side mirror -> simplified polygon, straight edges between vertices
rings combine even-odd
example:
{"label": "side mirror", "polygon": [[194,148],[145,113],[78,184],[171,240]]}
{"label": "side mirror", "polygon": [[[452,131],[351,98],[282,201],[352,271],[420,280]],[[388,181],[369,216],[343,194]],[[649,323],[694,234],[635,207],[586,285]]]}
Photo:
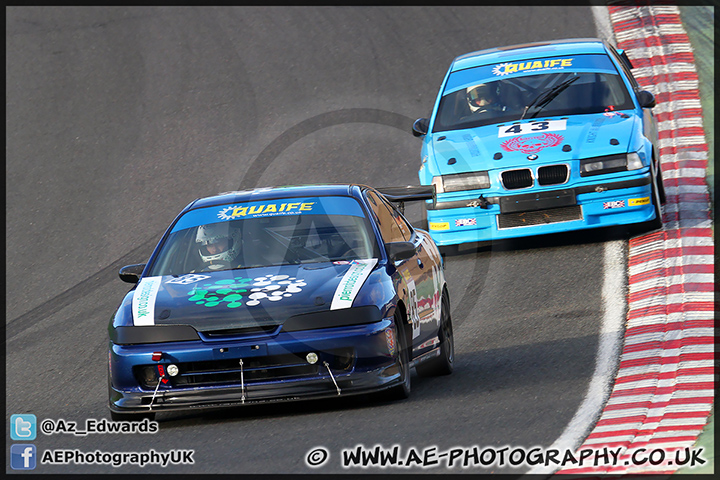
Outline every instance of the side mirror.
{"label": "side mirror", "polygon": [[643,90],[638,93],[637,96],[639,103],[642,108],[652,108],[656,106],[656,101],[654,96],[651,92]]}
{"label": "side mirror", "polygon": [[412,128],[412,132],[415,137],[425,136],[428,132],[429,123],[429,119],[425,118],[418,118],[413,124]]}
{"label": "side mirror", "polygon": [[386,245],[387,252],[390,260],[394,262],[411,258],[416,252],[414,244],[411,242],[391,242]]}
{"label": "side mirror", "polygon": [[146,264],[135,264],[122,267],[119,272],[119,276],[122,281],[129,283],[136,283],[139,281]]}

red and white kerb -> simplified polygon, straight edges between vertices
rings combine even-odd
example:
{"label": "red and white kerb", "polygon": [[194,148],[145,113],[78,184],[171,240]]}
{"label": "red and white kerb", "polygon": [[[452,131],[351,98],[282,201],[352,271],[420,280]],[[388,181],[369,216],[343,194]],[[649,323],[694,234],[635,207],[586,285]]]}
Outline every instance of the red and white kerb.
{"label": "red and white kerb", "polygon": [[[619,465],[562,469],[559,473],[585,474],[672,473],[680,467],[668,463],[675,457],[669,452],[692,447],[707,421],[714,399],[713,381],[714,313],[713,243],[706,173],[708,150],[704,135],[698,85],[693,52],[676,6],[609,6],[609,11],[618,46],[626,51],[634,66],[633,73],[640,84],[655,95],[658,105],[653,109],[659,125],[660,153],[667,203],[663,208],[663,230],[629,240],[628,314],[624,346],[614,387],[598,423],[580,448],[622,448]],[[640,448],[666,450],[666,462],[633,466],[629,456]]]}

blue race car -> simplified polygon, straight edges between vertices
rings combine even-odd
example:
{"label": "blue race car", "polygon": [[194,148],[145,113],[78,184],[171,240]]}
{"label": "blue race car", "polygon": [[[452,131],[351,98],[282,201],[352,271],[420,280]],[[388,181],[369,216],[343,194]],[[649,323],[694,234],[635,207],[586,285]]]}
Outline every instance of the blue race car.
{"label": "blue race car", "polygon": [[152,418],[156,412],[203,407],[229,406],[272,401],[332,397],[387,390],[390,397],[405,398],[409,393],[412,366],[421,375],[441,375],[453,372],[454,351],[448,292],[439,251],[426,231],[413,228],[388,198],[395,202],[432,198],[432,190],[425,187],[387,189],[387,197],[372,188],[355,184],[271,188],[226,193],[192,202],[179,215],[165,233],[146,264],[130,265],[120,269],[120,278],[135,285],[121,303],[109,327],[109,404],[113,420]]}
{"label": "blue race car", "polygon": [[428,228],[437,245],[442,247],[468,243],[635,223],[654,228],[661,227],[660,205],[665,199],[659,156],[657,125],[651,109],[655,106],[654,95],[640,88],[630,71],[632,65],[625,53],[598,39],[570,39],[489,49],[460,56],[453,61],[441,87],[430,118],[420,118],[413,124],[413,135],[423,137],[419,176],[421,185],[434,185],[437,199],[426,203]]}

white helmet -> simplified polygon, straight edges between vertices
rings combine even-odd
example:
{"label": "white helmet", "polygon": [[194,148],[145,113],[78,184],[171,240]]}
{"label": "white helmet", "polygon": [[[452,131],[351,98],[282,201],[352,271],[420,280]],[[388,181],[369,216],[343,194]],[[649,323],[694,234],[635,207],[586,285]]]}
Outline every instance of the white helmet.
{"label": "white helmet", "polygon": [[466,88],[466,97],[470,108],[472,112],[482,112],[497,107],[499,96],[499,82],[495,82],[495,85],[487,84],[480,84],[473,87]]}
{"label": "white helmet", "polygon": [[227,223],[215,223],[213,224],[203,225],[199,226],[196,236],[196,241],[199,245],[199,253],[203,261],[207,264],[215,263],[230,264],[238,255],[241,248],[241,235],[238,229],[232,227]]}

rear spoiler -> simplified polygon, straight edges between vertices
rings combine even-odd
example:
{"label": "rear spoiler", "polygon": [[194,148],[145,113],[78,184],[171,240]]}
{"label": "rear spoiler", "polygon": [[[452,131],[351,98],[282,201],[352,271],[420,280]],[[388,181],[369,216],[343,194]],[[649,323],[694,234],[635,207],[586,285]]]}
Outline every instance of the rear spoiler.
{"label": "rear spoiler", "polygon": [[435,188],[434,184],[429,186],[415,186],[393,187],[388,187],[376,188],[387,200],[398,204],[398,208],[403,215],[404,213],[404,203],[408,201],[419,201],[432,200],[434,205],[436,201]]}

